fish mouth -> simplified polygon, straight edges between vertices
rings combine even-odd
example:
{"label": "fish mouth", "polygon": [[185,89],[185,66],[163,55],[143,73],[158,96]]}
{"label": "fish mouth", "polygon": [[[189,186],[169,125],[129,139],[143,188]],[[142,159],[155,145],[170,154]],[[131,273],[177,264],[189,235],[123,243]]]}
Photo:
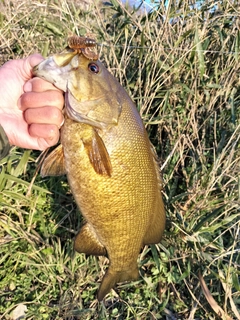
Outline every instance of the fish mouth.
{"label": "fish mouth", "polygon": [[33,76],[36,76],[41,78],[51,83],[61,90],[65,92],[66,92],[67,81],[69,74],[72,70],[72,66],[70,65],[66,65],[60,66],[56,63],[55,58],[56,57],[52,56],[47,59],[42,61],[37,65],[34,67],[32,72]]}

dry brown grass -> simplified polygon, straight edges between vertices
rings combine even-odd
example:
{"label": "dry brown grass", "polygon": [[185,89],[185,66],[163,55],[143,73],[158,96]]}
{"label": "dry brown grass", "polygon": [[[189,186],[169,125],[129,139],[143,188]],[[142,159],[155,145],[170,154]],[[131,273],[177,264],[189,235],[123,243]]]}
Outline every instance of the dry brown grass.
{"label": "dry brown grass", "polygon": [[[202,289],[199,279],[199,271],[213,298],[226,315],[236,319],[240,296],[239,265],[240,151],[240,128],[239,45],[240,41],[239,18],[239,6],[237,1],[223,1],[217,4],[217,13],[211,12],[212,4],[205,1],[203,8],[194,9],[186,2],[177,4],[171,3],[168,8],[162,6],[147,16],[137,14],[121,5],[118,0],[111,1],[112,5],[103,7],[96,4],[84,11],[77,1],[26,1],[0,2],[0,40],[1,62],[39,52],[46,56],[62,50],[69,32],[93,34],[101,45],[101,58],[136,102],[161,161],[165,185],[164,196],[168,219],[168,224],[162,244],[144,249],[141,255],[141,278],[139,282],[121,285],[99,306],[94,298],[98,285],[96,281],[103,273],[106,266],[105,261],[82,255],[73,256],[71,243],[80,223],[66,181],[58,179],[41,180],[38,176],[35,183],[32,197],[28,199],[20,195],[27,193],[28,184],[34,174],[36,153],[31,156],[21,150],[13,150],[10,158],[2,160],[0,177],[0,203],[1,207],[0,232],[2,236],[0,254],[0,311],[6,319],[19,302],[28,306],[27,319],[214,319],[216,310]],[[25,158],[19,164],[19,155]],[[46,194],[49,189],[53,194]]]}

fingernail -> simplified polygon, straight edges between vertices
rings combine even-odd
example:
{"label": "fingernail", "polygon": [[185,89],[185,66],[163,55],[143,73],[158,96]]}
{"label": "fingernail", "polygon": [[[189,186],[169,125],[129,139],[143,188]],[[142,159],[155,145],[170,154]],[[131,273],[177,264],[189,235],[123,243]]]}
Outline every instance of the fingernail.
{"label": "fingernail", "polygon": [[31,92],[32,90],[32,84],[29,80],[28,82],[26,82],[23,88],[24,92]]}
{"label": "fingernail", "polygon": [[65,120],[64,118],[61,124],[60,123],[59,130],[61,128],[65,121]]}

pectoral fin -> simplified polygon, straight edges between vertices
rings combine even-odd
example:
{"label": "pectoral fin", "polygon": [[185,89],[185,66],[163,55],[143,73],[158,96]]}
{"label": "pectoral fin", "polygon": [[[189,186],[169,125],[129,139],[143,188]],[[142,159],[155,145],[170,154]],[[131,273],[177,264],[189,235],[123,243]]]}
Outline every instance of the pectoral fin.
{"label": "pectoral fin", "polygon": [[88,154],[89,159],[96,173],[103,175],[111,176],[112,169],[111,162],[108,152],[102,139],[99,135],[95,129],[91,129],[91,135],[82,139],[83,141],[84,146]]}
{"label": "pectoral fin", "polygon": [[49,176],[58,176],[66,174],[65,167],[63,151],[62,145],[61,144],[49,154],[44,161],[41,168],[41,175],[42,177]]}

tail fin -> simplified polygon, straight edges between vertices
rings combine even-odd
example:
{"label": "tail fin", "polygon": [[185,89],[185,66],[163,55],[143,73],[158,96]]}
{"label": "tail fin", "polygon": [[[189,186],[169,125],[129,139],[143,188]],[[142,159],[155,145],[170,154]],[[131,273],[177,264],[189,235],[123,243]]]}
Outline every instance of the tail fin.
{"label": "tail fin", "polygon": [[117,283],[127,281],[133,280],[137,280],[139,276],[137,265],[133,269],[125,271],[113,271],[110,266],[103,278],[103,279],[98,292],[97,297],[99,301],[102,301],[106,294],[108,294],[110,291]]}

